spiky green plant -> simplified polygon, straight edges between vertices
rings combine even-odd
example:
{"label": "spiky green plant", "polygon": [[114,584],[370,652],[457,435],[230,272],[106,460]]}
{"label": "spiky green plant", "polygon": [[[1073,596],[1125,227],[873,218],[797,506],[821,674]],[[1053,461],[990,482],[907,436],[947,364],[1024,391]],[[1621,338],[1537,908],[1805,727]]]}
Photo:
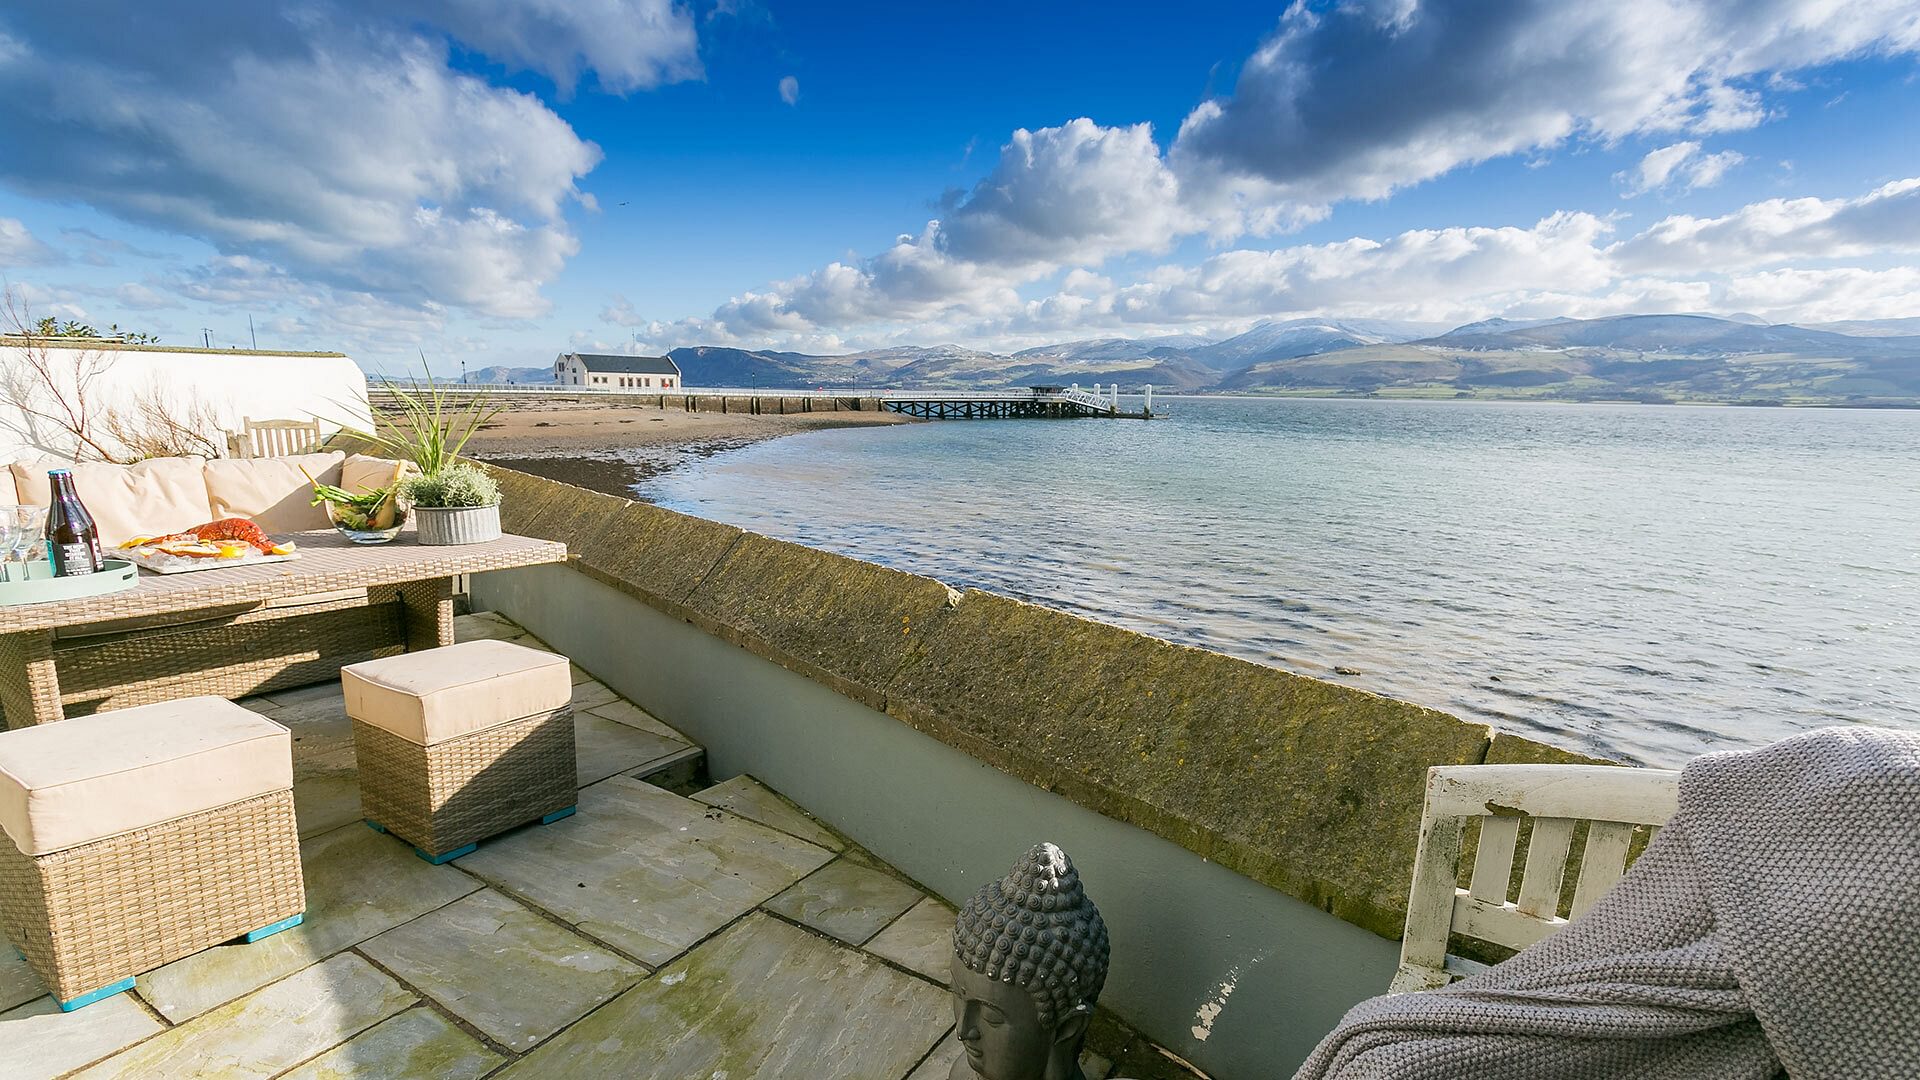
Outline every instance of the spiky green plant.
{"label": "spiky green plant", "polygon": [[504,411],[505,405],[494,401],[490,393],[465,388],[453,393],[426,371],[424,383],[409,386],[382,378],[382,388],[399,406],[398,415],[373,412],[373,431],[363,431],[347,425],[341,432],[348,437],[366,442],[368,449],[396,459],[410,461],[423,477],[433,477],[458,461],[466,443],[482,426]]}

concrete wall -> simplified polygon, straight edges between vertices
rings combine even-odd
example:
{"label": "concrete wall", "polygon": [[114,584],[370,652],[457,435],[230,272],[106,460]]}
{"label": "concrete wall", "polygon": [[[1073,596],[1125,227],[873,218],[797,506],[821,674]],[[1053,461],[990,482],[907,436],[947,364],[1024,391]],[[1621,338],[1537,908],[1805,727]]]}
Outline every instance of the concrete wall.
{"label": "concrete wall", "polygon": [[[47,355],[69,393],[77,364],[97,373],[92,382],[94,409],[129,409],[137,400],[157,393],[181,411],[197,400],[211,405],[219,428],[238,432],[244,419],[307,419],[317,415],[330,426],[342,421],[365,427],[370,421],[365,401],[365,375],[349,357],[334,353],[247,352],[126,346],[109,349],[88,348],[62,343],[48,346]],[[37,452],[71,458],[72,443],[51,426],[28,417],[5,395],[0,393],[0,462]],[[0,345],[0,386],[11,386],[26,373],[27,353],[19,345]]]}
{"label": "concrete wall", "polygon": [[[1384,989],[1393,966],[1429,765],[1584,759],[1439,712],[1015,601],[744,532],[740,529],[499,469],[508,530],[566,541],[571,565],[477,577],[476,601],[504,610],[631,698],[708,745],[718,777],[742,770],[759,776],[950,899],[962,899],[1039,839],[1055,840],[1081,861],[1090,892],[1114,921],[1115,971],[1106,1004],[1150,1036],[1220,1076],[1268,1076],[1288,1070],[1352,1003]],[[1206,1040],[1195,1035],[1198,1010],[1232,991]]]}

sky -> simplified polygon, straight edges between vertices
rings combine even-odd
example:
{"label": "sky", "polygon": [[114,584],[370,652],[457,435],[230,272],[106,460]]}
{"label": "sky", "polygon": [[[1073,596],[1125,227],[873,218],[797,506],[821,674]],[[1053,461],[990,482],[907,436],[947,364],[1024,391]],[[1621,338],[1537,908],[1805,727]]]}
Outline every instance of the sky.
{"label": "sky", "polygon": [[850,4],[769,0],[251,0],[147,6],[81,1],[0,9],[0,275],[32,313],[145,330],[172,344],[344,350],[372,370],[544,365],[570,349],[649,352],[698,343],[830,353],[917,343],[1005,350],[1081,338],[1236,333],[1266,318],[1348,316],[1458,323],[1483,318],[1700,311],[1797,322],[1920,317],[1920,4],[1907,0],[1339,0],[1287,5],[1120,3]]}

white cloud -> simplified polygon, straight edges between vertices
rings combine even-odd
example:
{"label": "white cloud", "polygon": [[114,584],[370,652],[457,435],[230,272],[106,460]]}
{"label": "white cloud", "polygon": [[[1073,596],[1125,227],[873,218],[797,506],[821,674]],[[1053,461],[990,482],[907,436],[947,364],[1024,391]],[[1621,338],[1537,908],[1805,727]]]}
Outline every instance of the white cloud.
{"label": "white cloud", "polygon": [[1910,53],[1920,47],[1920,9],[1907,0],[1707,0],[1506,0],[1401,0],[1393,4],[1350,2],[1319,9],[1297,2],[1243,66],[1233,94],[1205,101],[1186,118],[1172,151],[1173,164],[1196,198],[1313,207],[1344,199],[1374,199],[1469,163],[1558,146],[1575,137],[1608,142],[1641,133],[1723,131],[1754,126],[1769,116],[1759,84],[1763,75],[1795,71],[1865,52]]}
{"label": "white cloud", "polygon": [[789,106],[797,105],[800,94],[799,84],[796,76],[788,75],[782,77],[778,83],[778,92],[782,101]]}
{"label": "white cloud", "polygon": [[451,68],[449,39],[506,63],[541,72],[567,89],[590,71],[601,88],[623,92],[700,74],[690,15],[664,0],[526,1],[483,5],[474,0],[415,0],[394,5],[328,0],[291,7],[234,2],[180,10],[141,6],[125,9],[81,39],[60,10],[28,6],[0,17],[15,48],[0,70],[0,139],[37,151],[0,157],[0,178],[32,195],[83,202],[122,219],[205,240],[224,253],[267,261],[313,282],[413,306],[445,305],[488,316],[528,317],[548,310],[541,291],[579,246],[565,218],[569,204],[586,200],[577,183],[600,159],[600,151],[536,98]]}
{"label": "white cloud", "polygon": [[56,264],[63,260],[59,253],[34,236],[24,223],[14,218],[0,217],[0,266],[40,266]]}
{"label": "white cloud", "polygon": [[710,317],[669,323],[613,320],[638,329],[649,348],[706,343],[819,351],[950,340],[1001,349],[1108,333],[1133,337],[1188,331],[1230,333],[1259,319],[1320,315],[1462,322],[1494,315],[1587,317],[1657,311],[1747,311],[1778,322],[1911,315],[1920,287],[1920,267],[1809,267],[1779,265],[1813,259],[1874,259],[1920,252],[1920,179],[1893,182],[1856,199],[1768,200],[1719,218],[1669,217],[1630,237],[1616,238],[1614,221],[1584,212],[1556,212],[1527,227],[1461,227],[1409,230],[1387,237],[1218,252],[1196,263],[1153,266],[1124,281],[1078,266],[1065,270],[1050,293],[1025,297],[1013,284],[1028,271],[953,259],[938,249],[938,225],[861,265],[841,264],[734,299]]}
{"label": "white cloud", "polygon": [[1123,252],[1164,249],[1178,236],[1196,231],[1202,223],[1183,207],[1178,183],[1161,156],[1148,124],[1105,128],[1083,117],[1054,128],[1014,131],[993,171],[953,206],[937,232],[938,247],[955,258],[998,264],[1096,262]]}
{"label": "white cloud", "polygon": [[1701,272],[1773,265],[1798,260],[1860,258],[1883,253],[1910,254],[1920,252],[1920,178],[1894,181],[1854,199],[1774,199],[1753,203],[1718,218],[1678,215],[1665,218],[1619,246],[1611,254],[1625,269],[1661,272]]}
{"label": "white cloud", "polygon": [[1716,185],[1730,169],[1746,160],[1745,156],[1732,150],[1702,155],[1699,141],[1688,140],[1658,148],[1648,153],[1631,173],[1615,174],[1615,180],[1624,186],[1622,198],[1629,198],[1677,185],[1683,192]]}
{"label": "white cloud", "polygon": [[639,314],[625,295],[615,294],[608,306],[601,310],[599,317],[603,322],[626,327],[639,327],[648,325],[649,320]]}
{"label": "white cloud", "polygon": [[387,10],[391,14],[410,13],[415,19],[437,27],[481,53],[512,62],[549,76],[564,93],[571,93],[580,80],[590,72],[600,89],[621,94],[703,76],[692,12],[673,0],[524,0],[513,4],[490,0],[403,0]]}

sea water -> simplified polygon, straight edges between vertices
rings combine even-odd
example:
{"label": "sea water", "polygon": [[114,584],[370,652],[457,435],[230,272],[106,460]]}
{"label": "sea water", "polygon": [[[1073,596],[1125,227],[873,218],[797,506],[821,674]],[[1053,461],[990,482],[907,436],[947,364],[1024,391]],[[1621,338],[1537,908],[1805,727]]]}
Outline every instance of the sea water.
{"label": "sea water", "polygon": [[1920,412],[1354,400],[1158,398],[1156,420],[958,421],[809,433],[723,454],[652,479],[637,493],[668,507],[967,586],[1019,597],[1171,639],[1439,708],[1550,743],[1656,765],[1675,765],[1704,750],[1750,746],[1823,725],[1864,723],[1920,730]]}

